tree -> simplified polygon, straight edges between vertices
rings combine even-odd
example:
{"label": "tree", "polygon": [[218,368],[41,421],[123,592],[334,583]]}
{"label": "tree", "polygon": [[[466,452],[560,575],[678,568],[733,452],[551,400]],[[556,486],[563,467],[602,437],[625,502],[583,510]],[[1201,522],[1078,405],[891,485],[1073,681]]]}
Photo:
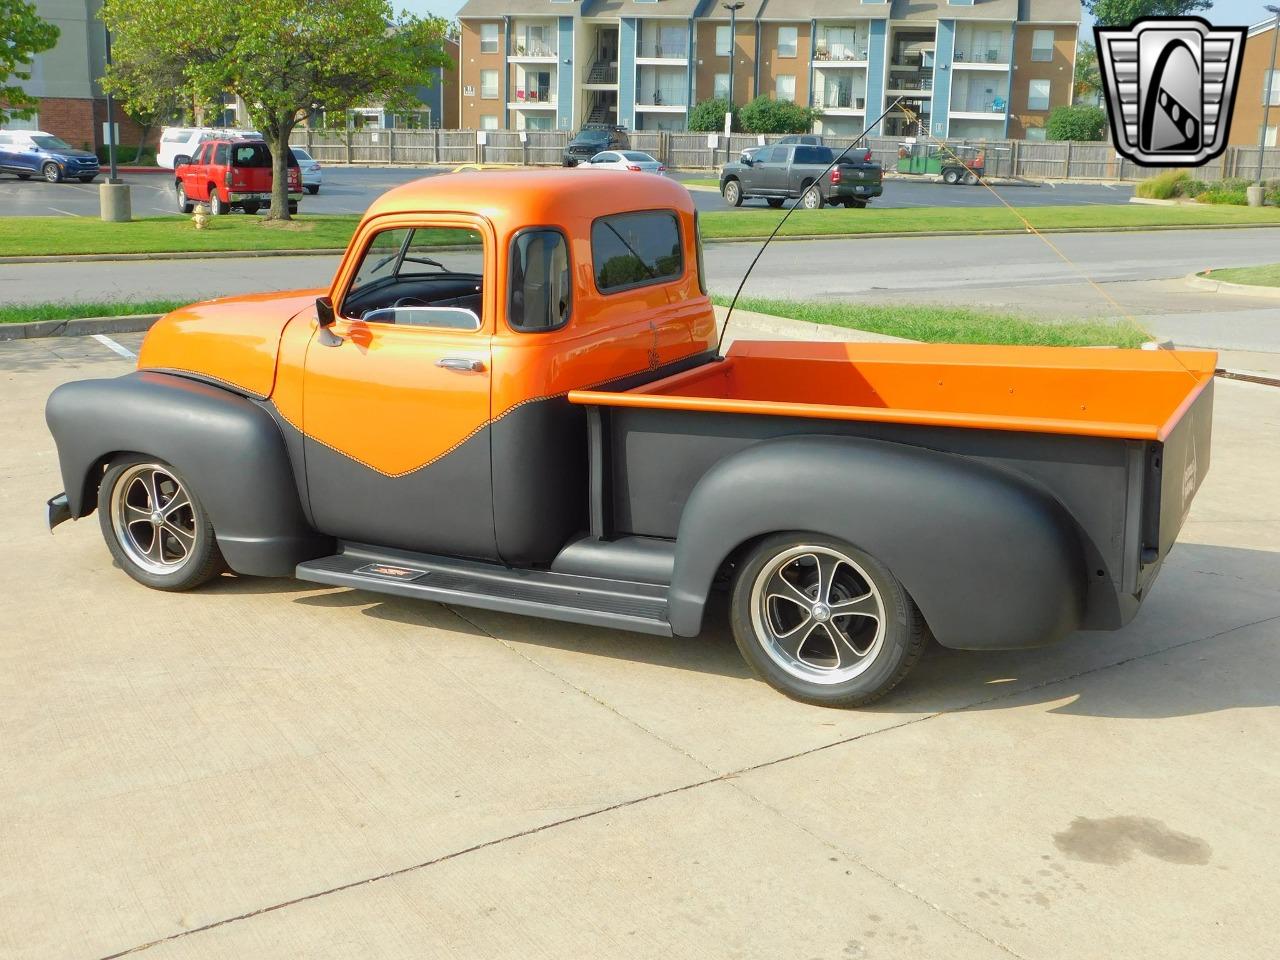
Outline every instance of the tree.
{"label": "tree", "polygon": [[448,25],[442,18],[396,14],[388,0],[253,0],[250,4],[220,0],[106,0],[102,15],[112,33],[114,61],[104,82],[131,110],[153,106],[169,91],[178,91],[186,103],[217,102],[226,92],[238,95],[247,106],[251,122],[262,134],[274,158],[270,218],[288,220],[287,143],[295,126],[317,109],[339,114],[363,103],[380,102],[393,111],[414,100],[410,88],[431,85],[434,67],[453,67],[443,47]]}
{"label": "tree", "polygon": [[1162,16],[1185,16],[1196,12],[1208,10],[1213,4],[1213,0],[1083,0],[1084,7],[1094,18],[1100,26],[1119,26],[1126,27],[1135,20],[1141,17]]}
{"label": "tree", "polygon": [[1073,90],[1073,98],[1076,103],[1097,104],[1101,91],[1101,81],[1096,48],[1091,41],[1081,38],[1078,44],[1075,64]]}
{"label": "tree", "polygon": [[1107,121],[1106,114],[1100,107],[1083,104],[1069,106],[1060,106],[1053,109],[1046,122],[1046,139],[1054,141],[1099,141],[1104,139]]}
{"label": "tree", "polygon": [[820,114],[813,108],[787,101],[775,100],[761,94],[738,110],[737,118],[744,132],[762,134],[808,133]]}
{"label": "tree", "polygon": [[59,29],[40,18],[34,5],[23,0],[0,0],[0,128],[11,119],[30,117],[37,102],[16,81],[25,81],[31,78],[30,66],[35,55],[53,48],[59,36]]}
{"label": "tree", "polygon": [[[729,107],[727,98],[721,97],[716,97],[711,99],[700,101],[690,110],[687,125],[688,130],[694,132],[715,132],[723,130],[724,116]],[[737,111],[735,107],[735,115],[734,126],[737,126],[736,117]]]}

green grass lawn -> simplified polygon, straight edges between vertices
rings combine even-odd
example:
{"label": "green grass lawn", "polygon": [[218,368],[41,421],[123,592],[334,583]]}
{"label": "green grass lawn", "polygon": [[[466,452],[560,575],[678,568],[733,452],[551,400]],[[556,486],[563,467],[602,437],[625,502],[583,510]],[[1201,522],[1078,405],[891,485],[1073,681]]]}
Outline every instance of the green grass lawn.
{"label": "green grass lawn", "polygon": [[[806,321],[850,328],[926,342],[949,343],[1054,346],[1114,346],[1135,348],[1152,337],[1132,324],[1104,321],[1035,322],[1015,315],[939,306],[906,305],[893,307],[850,303],[814,302],[748,297],[741,297],[735,308]],[[722,306],[728,303],[729,297],[716,296],[712,299]]]}
{"label": "green grass lawn", "polygon": [[1280,287],[1280,263],[1262,266],[1216,269],[1200,275],[1209,279],[1234,283],[1273,287]]}
{"label": "green grass lawn", "polygon": [[[305,215],[287,224],[273,224],[256,217],[234,215],[214,219],[205,230],[196,230],[189,218],[177,215],[139,219],[122,225],[89,218],[39,217],[0,217],[0,256],[311,249],[344,248],[360,217],[353,215]],[[1006,208],[934,208],[878,209],[873,206],[865,210],[830,209],[795,212],[787,221],[782,235],[856,235],[939,231],[974,232],[1023,229],[1021,221]],[[1280,209],[1221,206],[1206,207],[1125,205],[1095,206],[1025,207],[1024,213],[1037,229],[1280,224]],[[710,239],[766,236],[778,222],[779,211],[763,210],[712,211],[701,215],[703,236]]]}
{"label": "green grass lawn", "polygon": [[711,187],[719,189],[719,179],[714,177],[704,177],[696,178],[683,178],[677,179],[681,184],[687,186],[691,185],[696,186]]}
{"label": "green grass lawn", "polygon": [[192,301],[187,300],[163,300],[55,302],[32,304],[0,304],[0,324],[22,323],[36,321],[167,313]]}

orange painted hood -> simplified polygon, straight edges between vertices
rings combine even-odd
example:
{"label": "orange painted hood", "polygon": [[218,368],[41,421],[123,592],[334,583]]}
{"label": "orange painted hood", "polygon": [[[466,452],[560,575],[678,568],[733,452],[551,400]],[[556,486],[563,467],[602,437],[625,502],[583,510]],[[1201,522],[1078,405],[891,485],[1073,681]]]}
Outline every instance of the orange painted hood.
{"label": "orange painted hood", "polygon": [[138,369],[156,369],[196,375],[229,385],[249,394],[264,397],[271,395],[274,384],[280,338],[289,321],[301,313],[314,314],[314,301],[327,292],[321,288],[215,299],[181,308],[163,317],[153,326],[145,339],[139,354]]}

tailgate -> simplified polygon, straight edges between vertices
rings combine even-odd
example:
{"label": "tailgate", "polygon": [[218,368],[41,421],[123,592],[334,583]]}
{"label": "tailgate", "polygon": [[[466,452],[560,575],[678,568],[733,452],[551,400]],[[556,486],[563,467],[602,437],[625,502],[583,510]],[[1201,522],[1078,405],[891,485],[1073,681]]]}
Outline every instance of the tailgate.
{"label": "tailgate", "polygon": [[879,183],[882,179],[882,168],[877,164],[855,163],[841,163],[839,167],[842,180],[857,183]]}

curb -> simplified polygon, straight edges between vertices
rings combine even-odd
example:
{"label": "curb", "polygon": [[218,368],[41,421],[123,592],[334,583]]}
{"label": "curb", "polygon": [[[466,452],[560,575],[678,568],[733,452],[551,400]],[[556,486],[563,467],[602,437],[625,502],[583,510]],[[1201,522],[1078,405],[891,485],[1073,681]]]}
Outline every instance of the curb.
{"label": "curb", "polygon": [[100,334],[142,332],[148,330],[160,318],[161,314],[146,314],[114,317],[102,317],[38,321],[12,324],[0,324],[0,342],[28,339],[79,336],[88,336]]}
{"label": "curb", "polygon": [[1230,295],[1240,295],[1266,299],[1275,299],[1280,300],[1280,287],[1270,287],[1214,280],[1195,273],[1190,273],[1184,277],[1184,282],[1190,287],[1208,292],[1213,292]]}
{"label": "curb", "polygon": [[[347,252],[345,248],[292,249],[249,251],[196,251],[140,253],[0,256],[0,265],[21,264],[164,260],[189,260],[324,256],[338,256]],[[778,235],[774,241],[847,240],[869,240],[889,238],[915,238],[1008,236],[1027,235],[1028,229],[1007,229],[956,231],[894,231],[805,235]],[[1044,234],[1115,233],[1155,232],[1184,230],[1232,230],[1280,228],[1280,220],[1272,223],[1150,225],[1142,226],[1080,227],[1041,228],[1037,232]],[[737,237],[703,237],[704,244],[725,243],[763,242],[768,237],[762,235]]]}

